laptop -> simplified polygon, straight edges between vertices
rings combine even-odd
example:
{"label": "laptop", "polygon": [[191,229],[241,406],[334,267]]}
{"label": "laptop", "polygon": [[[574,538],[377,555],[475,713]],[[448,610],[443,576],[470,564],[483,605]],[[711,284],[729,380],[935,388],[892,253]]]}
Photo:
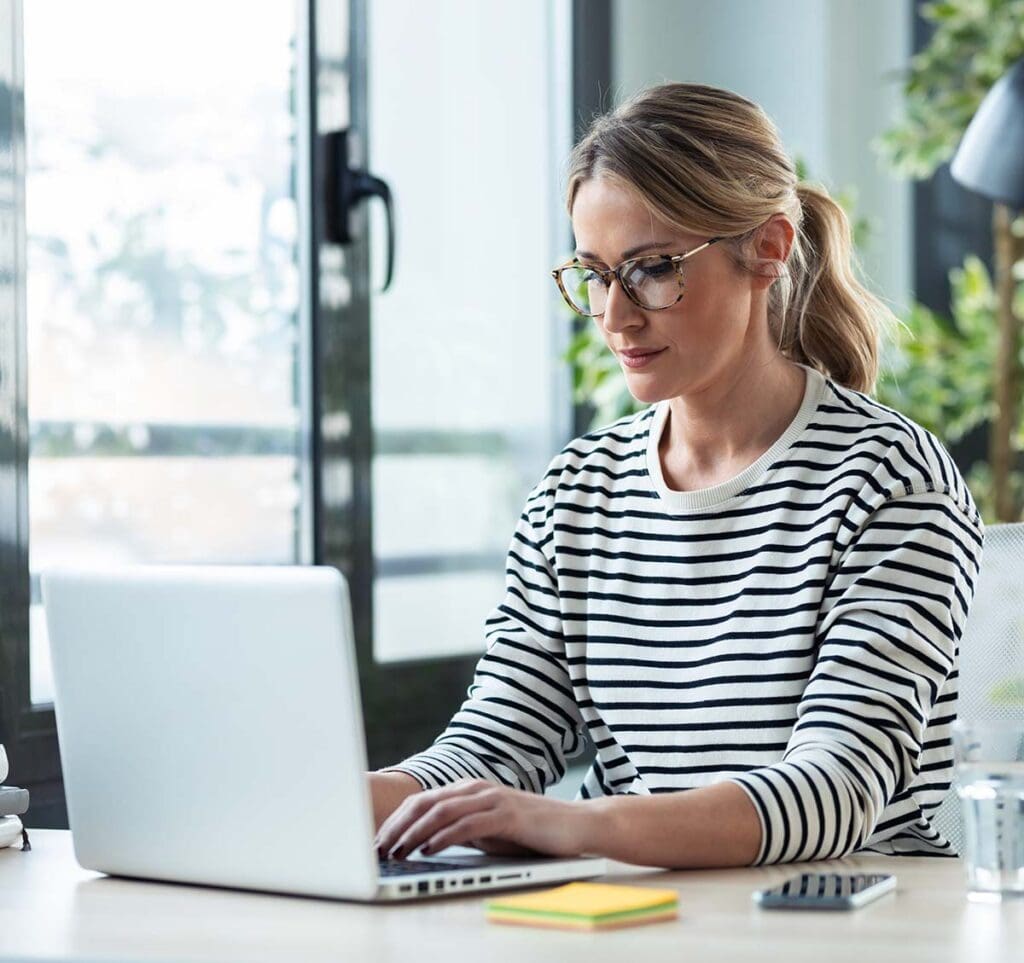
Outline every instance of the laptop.
{"label": "laptop", "polygon": [[52,659],[56,716],[70,826],[77,860],[85,868],[113,875],[362,901],[394,901],[559,882],[602,875],[607,869],[603,858],[497,858],[466,847],[453,847],[428,857],[381,861],[376,855],[363,726],[347,586],[341,573],[330,567],[140,566],[108,571],[49,570],[41,580]]}

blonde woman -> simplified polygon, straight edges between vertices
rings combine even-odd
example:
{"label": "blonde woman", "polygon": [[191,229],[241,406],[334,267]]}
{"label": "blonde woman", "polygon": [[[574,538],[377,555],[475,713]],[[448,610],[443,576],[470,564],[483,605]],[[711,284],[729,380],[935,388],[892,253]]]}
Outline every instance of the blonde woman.
{"label": "blonde woman", "polygon": [[[569,305],[595,322],[645,411],[569,443],[530,496],[509,550],[506,595],[486,623],[487,646],[463,706],[430,748],[370,777],[381,853],[397,857],[467,843],[495,853],[591,854],[664,867],[714,867],[837,857],[862,849],[894,854],[949,854],[950,847],[929,822],[951,781],[950,725],[956,712],[958,643],[973,595],[985,531],[972,497],[947,452],[928,431],[872,399],[886,310],[854,277],[848,219],[823,189],[799,182],[771,121],[758,106],[732,92],[696,84],[669,84],[644,91],[595,123],[570,158],[567,203],[577,243],[576,256],[553,273]],[[586,732],[597,753],[574,802],[543,796],[583,746]]]}

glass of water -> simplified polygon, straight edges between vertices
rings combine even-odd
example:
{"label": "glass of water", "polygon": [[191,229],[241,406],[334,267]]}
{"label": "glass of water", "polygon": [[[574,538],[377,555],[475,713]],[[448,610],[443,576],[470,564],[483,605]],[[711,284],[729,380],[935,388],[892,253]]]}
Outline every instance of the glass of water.
{"label": "glass of water", "polygon": [[962,805],[964,824],[964,857],[967,874],[969,899],[994,900],[1024,896],[1024,722],[958,720],[952,729],[956,762],[955,786]]}

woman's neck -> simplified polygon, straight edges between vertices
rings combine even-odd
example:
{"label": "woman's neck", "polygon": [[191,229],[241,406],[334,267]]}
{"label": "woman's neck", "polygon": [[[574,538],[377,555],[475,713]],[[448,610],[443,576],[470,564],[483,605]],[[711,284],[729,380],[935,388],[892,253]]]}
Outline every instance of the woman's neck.
{"label": "woman's neck", "polygon": [[659,452],[666,481],[673,489],[688,490],[733,477],[764,454],[784,432],[799,411],[806,387],[806,373],[802,367],[776,354],[768,364],[752,361],[701,391],[670,400],[667,422],[659,443]]}

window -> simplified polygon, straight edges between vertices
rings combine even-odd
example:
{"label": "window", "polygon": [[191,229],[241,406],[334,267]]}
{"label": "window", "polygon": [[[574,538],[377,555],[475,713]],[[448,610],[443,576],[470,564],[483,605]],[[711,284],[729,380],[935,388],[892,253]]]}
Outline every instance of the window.
{"label": "window", "polygon": [[[16,779],[33,790],[33,825],[66,825],[38,573],[49,566],[155,562],[335,565],[350,578],[370,764],[379,767],[430,742],[461,700],[484,641],[483,620],[502,592],[504,555],[524,498],[571,430],[568,375],[559,361],[570,327],[547,270],[570,247],[558,171],[571,142],[570,4],[328,0],[271,5],[256,18],[241,0],[156,6],[120,0],[32,0],[0,0],[15,46],[0,53],[5,111],[0,117],[0,186],[0,238],[3,242],[0,392],[7,433],[0,433],[6,555],[0,552],[2,732]],[[395,199],[398,251],[395,284],[381,294],[383,222],[366,202],[344,211],[329,208],[343,163],[387,177]],[[346,221],[353,240],[337,244],[329,227]],[[330,149],[345,135],[347,157]]]}
{"label": "window", "polygon": [[[272,4],[253,18],[246,3],[188,0],[165,7],[115,0],[87,4],[35,0],[25,9],[28,366],[30,564],[33,577],[31,688],[33,703],[52,700],[38,572],[50,566],[163,561],[194,562],[292,563],[309,560],[301,437],[299,217],[296,200],[296,24],[293,4]],[[229,42],[244,21],[245,43]]]}

